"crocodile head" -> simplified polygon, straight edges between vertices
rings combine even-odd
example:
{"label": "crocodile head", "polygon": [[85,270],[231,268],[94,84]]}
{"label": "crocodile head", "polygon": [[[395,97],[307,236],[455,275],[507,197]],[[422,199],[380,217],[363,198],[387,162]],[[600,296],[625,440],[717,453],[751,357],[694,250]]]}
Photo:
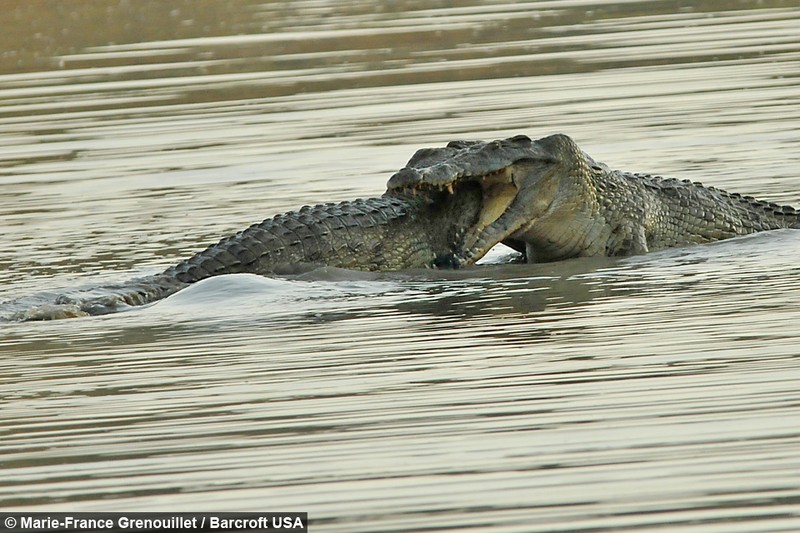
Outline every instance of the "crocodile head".
{"label": "crocodile head", "polygon": [[426,148],[417,151],[404,168],[389,179],[387,195],[421,195],[444,191],[457,194],[463,184],[478,184],[482,191],[482,199],[477,221],[465,231],[462,241],[448,262],[456,267],[473,263],[501,241],[519,250],[525,246],[514,236],[523,235],[531,224],[550,209],[558,194],[562,174],[572,171],[567,167],[577,160],[572,153],[573,141],[565,135],[554,135],[534,141],[523,134],[508,139],[491,141],[455,141],[442,148]]}

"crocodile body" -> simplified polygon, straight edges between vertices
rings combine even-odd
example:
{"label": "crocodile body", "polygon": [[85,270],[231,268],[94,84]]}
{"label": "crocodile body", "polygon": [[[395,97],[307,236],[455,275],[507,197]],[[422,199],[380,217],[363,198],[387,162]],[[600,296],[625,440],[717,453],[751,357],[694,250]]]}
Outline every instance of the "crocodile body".
{"label": "crocodile body", "polygon": [[[497,209],[498,201],[480,180],[464,177],[446,181],[436,187],[388,191],[380,197],[306,207],[267,219],[217,243],[156,275],[132,280],[120,285],[100,287],[75,294],[59,296],[53,304],[35,305],[13,315],[13,320],[35,320],[105,314],[156,301],[172,294],[193,283],[217,275],[239,273],[270,275],[290,274],[325,266],[357,270],[380,271],[442,266],[459,253],[464,233],[477,230],[473,226],[489,217],[487,206]],[[477,261],[487,250],[474,249],[469,252]]]}
{"label": "crocodile body", "polygon": [[558,186],[549,199],[549,205],[540,215],[531,219],[527,226],[513,235],[514,239],[524,242],[529,262],[549,261],[586,256],[627,256],[665,248],[707,243],[762,231],[800,227],[800,213],[791,206],[784,206],[685,180],[614,170],[584,154],[569,137],[561,135],[541,140],[559,161]]}
{"label": "crocodile body", "polygon": [[224,239],[157,275],[133,280],[121,285],[97,288],[84,295],[59,297],[55,305],[28,310],[22,319],[50,318],[106,314],[129,306],[142,305],[165,297],[191,284],[213,276],[236,273],[251,273],[263,275],[288,274],[323,266],[372,271],[434,266],[438,258],[452,253],[463,232],[477,219],[482,203],[481,188],[475,184],[466,184],[453,191],[432,191],[428,194],[415,196],[397,195],[304,207],[300,210],[275,216]]}
{"label": "crocodile body", "polygon": [[558,134],[534,141],[523,135],[496,141],[454,141],[444,147],[419,149],[405,166],[391,177],[383,197],[314,206],[270,218],[213,245],[157,275],[71,297],[61,297],[52,305],[38,306],[16,315],[15,319],[38,319],[103,314],[159,300],[193,283],[212,276],[244,272],[265,275],[283,274],[324,265],[357,270],[394,270],[418,267],[471,265],[500,241],[526,254],[528,262],[552,261],[578,257],[631,255],[662,248],[710,242],[764,230],[800,227],[800,212],[789,206],[783,206],[689,182],[613,170],[582,152],[568,136]]}
{"label": "crocodile body", "polygon": [[[523,136],[493,142],[461,141],[462,150],[455,155],[450,147],[420,151],[412,172],[405,169],[390,180],[390,187],[418,187],[424,183],[437,184],[464,173],[485,174],[501,171],[512,173],[511,181],[520,187],[514,200],[498,218],[477,233],[467,233],[460,249],[451,260],[455,265],[468,264],[474,260],[471,250],[482,248],[475,243],[501,241],[525,253],[529,262],[545,262],[580,257],[633,255],[664,248],[712,242],[761,231],[785,228],[800,228],[800,212],[789,206],[783,206],[692,182],[613,170],[584,153],[569,136],[558,134],[533,141]],[[513,151],[501,147],[515,145],[513,163],[492,154],[502,153],[506,156]]]}

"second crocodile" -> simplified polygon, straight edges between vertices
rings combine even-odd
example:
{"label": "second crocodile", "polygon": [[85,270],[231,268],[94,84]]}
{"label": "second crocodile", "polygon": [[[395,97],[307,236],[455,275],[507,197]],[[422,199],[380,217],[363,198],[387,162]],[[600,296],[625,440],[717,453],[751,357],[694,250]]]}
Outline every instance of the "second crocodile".
{"label": "second crocodile", "polygon": [[800,210],[683,180],[613,170],[584,153],[569,136],[557,134],[534,141],[522,136],[492,143],[462,140],[460,152],[454,154],[450,148],[422,150],[413,162],[413,169],[403,169],[390,179],[389,190],[435,186],[459,175],[464,167],[473,169],[472,174],[489,174],[501,171],[491,155],[510,143],[528,145],[527,154],[501,170],[510,176],[505,182],[514,183],[518,189],[513,200],[491,224],[468,232],[451,261],[455,266],[474,262],[474,251],[499,241],[525,253],[529,262],[543,262],[590,256],[625,256],[665,248],[712,242],[761,231],[785,228],[800,228]]}

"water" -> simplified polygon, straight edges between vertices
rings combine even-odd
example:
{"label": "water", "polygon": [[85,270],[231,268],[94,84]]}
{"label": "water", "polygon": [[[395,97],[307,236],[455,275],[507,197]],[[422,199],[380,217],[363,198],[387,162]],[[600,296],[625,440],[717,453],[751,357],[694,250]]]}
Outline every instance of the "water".
{"label": "water", "polygon": [[[416,271],[368,276],[333,270],[290,280],[239,275],[207,280],[151,307],[109,316],[42,323],[3,324],[0,333],[0,507],[33,510],[305,510],[317,531],[615,531],[748,532],[800,530],[800,307],[800,233],[782,231],[631,258],[534,265],[489,264],[457,273]],[[0,300],[116,282],[158,271],[222,236],[299,205],[381,194],[386,180],[416,149],[453,140],[567,132],[594,158],[614,167],[686,178],[782,203],[800,204],[800,21],[800,9],[790,1],[690,2],[360,2],[50,2],[6,1],[0,17]]]}

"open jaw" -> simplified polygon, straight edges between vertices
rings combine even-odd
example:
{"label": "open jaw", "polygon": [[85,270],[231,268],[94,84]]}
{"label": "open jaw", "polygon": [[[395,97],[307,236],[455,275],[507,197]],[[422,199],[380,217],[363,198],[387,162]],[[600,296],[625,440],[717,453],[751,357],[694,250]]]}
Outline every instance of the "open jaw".
{"label": "open jaw", "polygon": [[481,192],[481,206],[471,225],[462,229],[460,242],[455,243],[456,247],[452,257],[441,258],[440,264],[456,267],[470,265],[484,256],[491,248],[528,224],[528,220],[509,215],[509,211],[516,211],[512,207],[518,199],[520,192],[514,179],[515,175],[514,164],[484,174],[455,176],[451,181],[439,181],[432,183],[420,180],[413,184],[390,182],[388,192],[405,196],[428,197],[434,198],[443,193],[455,196],[459,195],[463,189],[479,185]]}
{"label": "open jaw", "polygon": [[477,220],[466,232],[457,252],[452,259],[453,266],[457,267],[471,264],[483,257],[491,248],[524,226],[527,221],[523,220],[512,220],[507,214],[519,196],[519,190],[515,184],[513,166],[509,166],[493,172],[476,177],[466,178],[479,184],[482,191],[482,204]]}
{"label": "open jaw", "polygon": [[478,141],[455,141],[442,148],[425,148],[417,151],[405,167],[392,176],[388,183],[387,194],[420,195],[444,191],[455,194],[467,184],[479,184],[482,192],[481,207],[474,223],[463,232],[463,237],[456,242],[453,257],[446,263],[456,267],[474,263],[495,245],[525,231],[550,208],[558,187],[561,161],[553,145],[558,139],[550,137],[534,141],[523,134],[506,139],[488,142]]}

